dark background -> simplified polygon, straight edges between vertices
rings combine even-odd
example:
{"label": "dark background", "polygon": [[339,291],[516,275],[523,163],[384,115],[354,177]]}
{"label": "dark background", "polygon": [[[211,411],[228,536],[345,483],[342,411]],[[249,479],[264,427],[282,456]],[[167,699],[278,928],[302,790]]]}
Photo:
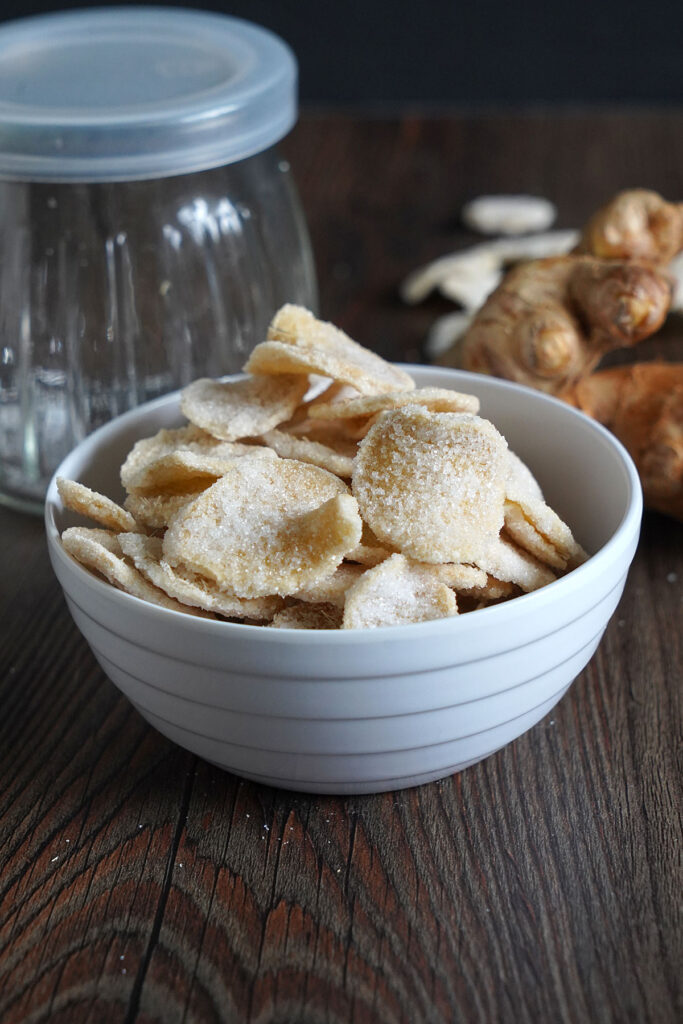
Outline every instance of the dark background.
{"label": "dark background", "polygon": [[[683,3],[678,0],[641,4],[620,0],[582,0],[479,3],[475,0],[424,0],[423,4],[398,0],[223,0],[180,4],[238,15],[271,28],[289,42],[299,59],[301,102],[308,108],[335,106],[385,111],[413,105],[418,108],[565,105],[675,105],[683,100]],[[72,7],[93,7],[101,4],[19,0],[3,0],[0,20]]]}

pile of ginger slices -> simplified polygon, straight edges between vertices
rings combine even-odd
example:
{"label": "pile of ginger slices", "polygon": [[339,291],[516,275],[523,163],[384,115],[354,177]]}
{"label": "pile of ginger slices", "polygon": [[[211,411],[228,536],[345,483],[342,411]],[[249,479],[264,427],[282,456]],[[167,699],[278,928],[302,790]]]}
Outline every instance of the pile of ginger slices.
{"label": "pile of ginger slices", "polygon": [[439,388],[417,388],[411,377],[299,306],[286,305],[274,316],[265,341],[255,347],[245,367],[246,376],[235,380],[197,380],[182,391],[181,407],[188,424],[136,442],[121,468],[121,482],[127,494],[123,507],[75,481],[57,480],[63,505],[98,524],[64,529],[61,544],[75,559],[119,589],[162,606],[190,614],[276,628],[353,629],[421,622],[472,611],[548,585],[587,557],[567,526],[545,502],[539,485],[492,423],[480,417],[477,397]]}

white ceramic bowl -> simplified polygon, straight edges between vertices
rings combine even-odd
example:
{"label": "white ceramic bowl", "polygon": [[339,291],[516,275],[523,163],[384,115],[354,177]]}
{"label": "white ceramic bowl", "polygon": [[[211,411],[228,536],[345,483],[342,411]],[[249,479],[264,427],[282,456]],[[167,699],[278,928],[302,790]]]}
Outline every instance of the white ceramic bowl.
{"label": "white ceramic bowl", "polygon": [[[312,792],[363,793],[413,786],[455,773],[494,752],[533,726],[554,706],[591,657],[620,598],[639,535],[643,499],[635,467],[622,446],[602,427],[560,402],[533,391],[490,378],[442,369],[409,367],[418,385],[448,387],[480,396],[483,416],[490,418],[536,474],[549,502],[568,523],[592,557],[581,567],[543,589],[503,604],[454,618],[406,626],[354,631],[280,630],[201,619],[162,609],[115,590],[78,565],[59,545],[59,530],[77,520],[63,509],[53,479],[46,500],[46,528],[51,559],[73,617],[106,674],[155,728],[183,747],[239,775],[276,786]],[[135,440],[179,423],[178,395],[170,395],[126,413],[85,439],[64,461],[55,474],[74,479],[121,500],[118,468]]]}

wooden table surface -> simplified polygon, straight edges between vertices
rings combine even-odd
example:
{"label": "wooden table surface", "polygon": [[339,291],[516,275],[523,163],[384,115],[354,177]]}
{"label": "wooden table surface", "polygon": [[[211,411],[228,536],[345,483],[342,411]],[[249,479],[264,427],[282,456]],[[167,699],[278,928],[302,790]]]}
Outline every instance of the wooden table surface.
{"label": "wooden table surface", "polygon": [[[648,512],[626,590],[595,657],[552,713],[509,747],[459,775],[416,789],[368,797],[310,797],[244,782],[205,763],[153,732],[106,678],[72,623],[48,563],[40,521],[2,509],[0,557],[0,1021],[17,1022],[371,1022],[673,1022],[680,1019],[681,929],[681,734],[683,525]],[[373,119],[308,115],[286,142],[312,232],[321,286],[321,312],[388,357],[418,361],[428,324],[450,308],[442,299],[405,309],[396,287],[409,269],[473,240],[457,222],[462,202],[482,192],[529,192],[548,196],[559,205],[559,227],[574,227],[617,189],[637,184],[683,199],[683,113],[674,111]],[[648,350],[683,355],[675,326]]]}

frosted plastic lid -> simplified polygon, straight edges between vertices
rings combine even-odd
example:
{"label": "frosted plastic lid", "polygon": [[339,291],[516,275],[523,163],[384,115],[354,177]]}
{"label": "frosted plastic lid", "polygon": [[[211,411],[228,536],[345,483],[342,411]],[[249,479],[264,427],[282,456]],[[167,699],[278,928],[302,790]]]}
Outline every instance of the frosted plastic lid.
{"label": "frosted plastic lid", "polygon": [[290,49],[275,35],[246,21],[220,15],[171,8],[124,7],[85,10],[23,19],[0,26],[0,178],[40,181],[109,181],[164,177],[233,163],[270,147],[290,129],[296,118],[296,61]]}

